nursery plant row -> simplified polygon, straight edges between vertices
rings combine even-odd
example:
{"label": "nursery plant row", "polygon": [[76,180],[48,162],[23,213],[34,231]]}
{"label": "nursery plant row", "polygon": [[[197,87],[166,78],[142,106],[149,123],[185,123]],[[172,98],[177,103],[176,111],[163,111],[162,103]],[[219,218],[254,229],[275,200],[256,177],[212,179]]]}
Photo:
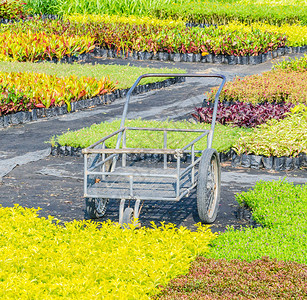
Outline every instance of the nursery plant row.
{"label": "nursery plant row", "polygon": [[[102,49],[113,50],[122,55],[121,51],[125,51],[126,55],[134,51],[151,53],[164,52],[167,57],[171,53],[193,54],[187,60],[195,61],[205,57],[208,61],[213,61],[213,56],[217,62],[221,62],[230,56],[231,63],[258,63],[278,55],[283,55],[286,50],[287,37],[283,34],[255,29],[251,31],[237,31],[233,29],[229,30],[224,28],[169,28],[161,26],[131,25],[127,23],[103,23],[97,22],[85,23],[70,21],[37,20],[32,22],[10,24],[1,26],[0,30],[4,42],[0,50],[0,59],[5,60],[32,61],[53,57],[60,59],[66,55],[70,56],[93,51],[94,45]],[[248,56],[241,61],[236,59],[235,56]],[[299,51],[305,51],[306,46],[301,46]],[[180,60],[184,60],[184,56],[180,56]],[[210,53],[215,55],[206,57]],[[37,47],[32,47],[33,43]]]}
{"label": "nursery plant row", "polygon": [[243,133],[238,140],[233,146],[234,150],[240,155],[245,154],[263,155],[268,157],[272,156],[283,157],[296,157],[302,153],[307,154],[307,107],[304,105],[300,105],[293,108],[289,116],[284,119],[278,121],[274,119],[269,120],[268,122],[260,125],[250,132],[247,131]]}
{"label": "nursery plant row", "polygon": [[242,207],[247,207],[252,210],[253,218],[262,226],[255,228],[250,227],[237,230],[230,227],[214,240],[208,254],[197,258],[191,265],[189,272],[174,279],[159,293],[155,299],[250,299],[254,298],[265,299],[304,299],[307,292],[306,285],[307,276],[306,259],[307,255],[306,243],[307,225],[305,216],[307,204],[307,185],[295,185],[284,180],[268,182],[260,181],[249,191],[236,194],[236,199]]}
{"label": "nursery plant row", "polygon": [[[31,90],[33,98],[27,98],[24,93],[14,93],[19,89],[9,90],[5,87],[2,92],[2,98],[0,101],[0,128],[34,121],[40,118],[51,117],[65,114],[77,111],[81,109],[102,105],[109,104],[118,98],[125,97],[130,88],[124,89],[105,89],[104,93],[95,96],[95,93],[84,93],[85,90],[79,91],[75,87],[75,93],[84,96],[80,97],[72,96],[64,103],[63,98],[57,95],[50,94],[50,90],[53,91],[52,86],[40,91],[43,92],[47,92],[45,97],[55,100],[48,103],[51,105],[47,106],[38,101],[38,96]],[[175,78],[170,78],[163,81],[150,83],[143,85],[138,85],[135,89],[132,94],[137,94],[150,91],[150,90],[164,88],[176,83],[185,81],[185,78],[177,77]],[[37,78],[39,78],[38,73],[23,73],[26,74],[32,74]],[[58,83],[63,79],[57,77]],[[26,85],[26,83],[22,81],[21,86]],[[74,82],[78,81],[75,77]],[[68,87],[72,88],[71,83]],[[82,84],[81,80],[78,84]],[[38,94],[41,96],[44,94]],[[87,99],[83,99],[87,96]],[[67,83],[66,78],[65,81]]]}
{"label": "nursery plant row", "polygon": [[[306,131],[307,121],[302,112],[299,111],[284,119],[279,121],[273,119],[252,130],[235,127],[224,126],[217,123],[213,147],[219,152],[221,161],[231,160],[233,166],[240,166],[258,169],[262,168],[280,170],[288,170],[296,168],[303,168],[307,166],[307,140]],[[104,123],[73,132],[69,131],[51,139],[52,153],[55,155],[72,155],[80,156],[80,152],[79,148],[85,148],[119,128],[119,120],[109,123]],[[146,148],[163,147],[162,142],[162,138],[158,134],[140,133],[139,132],[129,137],[130,147],[141,147]],[[175,126],[177,128],[209,128],[211,124],[195,124],[178,122],[172,123],[155,122],[152,124],[147,121],[135,120],[128,120],[127,126],[138,127],[149,127],[166,128]],[[168,146],[173,149],[183,147],[187,137],[179,134],[173,134],[173,142]],[[146,159],[157,161],[162,158],[154,155],[149,156],[139,157],[135,156],[131,158],[135,160]],[[203,149],[206,147],[205,142],[199,142],[197,145],[198,149]],[[114,148],[116,140],[111,140],[107,147]],[[197,136],[189,136],[189,140],[196,137]],[[171,157],[167,158],[171,161]]]}
{"label": "nursery plant row", "polygon": [[[256,74],[242,78],[237,76],[233,81],[226,83],[220,95],[221,101],[226,101],[233,102],[237,101],[242,102],[247,102],[255,104],[264,102],[281,103],[285,102],[294,104],[301,103],[307,103],[307,72],[294,71],[290,70],[276,69],[261,74],[261,75]],[[212,91],[206,94],[208,101],[213,101],[213,98],[217,89],[215,87]]]}
{"label": "nursery plant row", "polygon": [[293,23],[300,22],[307,24],[306,2],[302,1],[281,2],[271,1],[251,1],[247,0],[237,1],[188,1],[176,0],[172,1],[166,0],[156,0],[148,2],[143,0],[133,1],[126,1],[116,0],[112,1],[106,0],[83,0],[77,1],[71,0],[67,1],[53,0],[49,0],[47,3],[36,0],[28,0],[26,4],[21,1],[4,1],[0,11],[0,17],[9,18],[21,17],[28,14],[45,14],[60,15],[76,13],[122,15],[155,16],[159,18],[166,18],[183,19],[190,22],[212,24],[225,24],[237,19],[242,22],[250,22],[257,21],[268,22],[271,24],[280,25],[284,23]]}

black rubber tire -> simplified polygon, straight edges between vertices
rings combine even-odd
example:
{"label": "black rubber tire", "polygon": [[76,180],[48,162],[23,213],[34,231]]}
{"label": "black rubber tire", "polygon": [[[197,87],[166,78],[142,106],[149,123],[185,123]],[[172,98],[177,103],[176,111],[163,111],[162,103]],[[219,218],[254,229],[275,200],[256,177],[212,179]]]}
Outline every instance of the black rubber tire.
{"label": "black rubber tire", "polygon": [[209,148],[204,151],[202,155],[200,160],[198,173],[197,194],[197,206],[199,217],[203,223],[209,224],[214,222],[217,216],[218,211],[219,207],[220,198],[221,180],[221,170],[219,158],[217,151],[215,149]]}
{"label": "black rubber tire", "polygon": [[124,211],[123,213],[122,226],[126,226],[130,224],[132,224],[132,219],[134,210],[130,207],[127,207]]}
{"label": "black rubber tire", "polygon": [[109,201],[109,199],[102,199],[90,198],[86,198],[85,201],[87,217],[91,219],[96,219],[101,218],[105,215],[107,207],[107,205]]}

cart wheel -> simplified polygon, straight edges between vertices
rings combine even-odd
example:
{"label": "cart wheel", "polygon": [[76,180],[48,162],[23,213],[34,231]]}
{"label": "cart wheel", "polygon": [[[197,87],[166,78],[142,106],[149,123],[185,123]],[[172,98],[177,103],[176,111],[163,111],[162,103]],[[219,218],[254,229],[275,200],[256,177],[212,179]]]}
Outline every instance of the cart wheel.
{"label": "cart wheel", "polygon": [[100,218],[104,216],[106,212],[108,201],[109,203],[109,199],[93,198],[86,198],[86,212],[89,218],[92,219],[96,219]]}
{"label": "cart wheel", "polygon": [[202,155],[200,160],[198,173],[197,194],[197,203],[198,213],[200,218],[203,223],[209,224],[214,222],[217,216],[219,206],[220,196],[220,190],[221,182],[220,175],[221,171],[220,167],[220,163],[217,151],[214,149],[209,148],[204,151]]}
{"label": "cart wheel", "polygon": [[130,207],[128,207],[124,210],[122,222],[122,227],[125,223],[126,225],[126,226],[132,223],[132,219],[134,210]]}

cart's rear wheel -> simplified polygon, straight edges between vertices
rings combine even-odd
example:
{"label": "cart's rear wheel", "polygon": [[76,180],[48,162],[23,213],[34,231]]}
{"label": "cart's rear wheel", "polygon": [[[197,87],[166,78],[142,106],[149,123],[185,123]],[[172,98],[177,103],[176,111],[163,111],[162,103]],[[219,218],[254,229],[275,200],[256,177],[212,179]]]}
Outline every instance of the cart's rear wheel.
{"label": "cart's rear wheel", "polygon": [[217,151],[214,149],[209,148],[204,151],[201,158],[199,165],[198,175],[197,194],[197,203],[198,213],[200,218],[203,223],[213,223],[217,216],[219,206],[220,196],[220,188],[221,184],[220,173],[221,175],[220,163]]}
{"label": "cart's rear wheel", "polygon": [[87,216],[91,219],[96,219],[100,218],[104,216],[106,212],[108,201],[109,203],[109,199],[99,198],[86,198],[85,201],[86,206],[86,210]]}
{"label": "cart's rear wheel", "polygon": [[132,220],[134,211],[131,207],[127,207],[124,211],[123,213],[122,226],[128,226],[126,225],[132,224]]}

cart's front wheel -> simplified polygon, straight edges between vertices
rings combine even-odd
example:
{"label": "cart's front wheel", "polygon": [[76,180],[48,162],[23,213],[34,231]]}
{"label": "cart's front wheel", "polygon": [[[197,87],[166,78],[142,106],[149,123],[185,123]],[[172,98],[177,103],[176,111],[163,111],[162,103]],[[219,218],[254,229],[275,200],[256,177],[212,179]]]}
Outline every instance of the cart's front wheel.
{"label": "cart's front wheel", "polygon": [[122,225],[124,226],[125,223],[125,226],[129,226],[127,225],[132,224],[133,213],[134,211],[131,207],[127,207],[124,211],[123,214]]}
{"label": "cart's front wheel", "polygon": [[97,198],[86,198],[86,210],[87,216],[91,219],[96,219],[100,218],[104,216],[106,212],[108,201],[109,203],[109,199]]}
{"label": "cart's front wheel", "polygon": [[220,167],[220,163],[217,151],[214,149],[209,148],[204,151],[201,158],[199,165],[198,175],[197,194],[197,203],[198,213],[200,218],[203,223],[213,223],[217,216],[220,198],[220,191],[221,181],[220,177],[221,172]]}

